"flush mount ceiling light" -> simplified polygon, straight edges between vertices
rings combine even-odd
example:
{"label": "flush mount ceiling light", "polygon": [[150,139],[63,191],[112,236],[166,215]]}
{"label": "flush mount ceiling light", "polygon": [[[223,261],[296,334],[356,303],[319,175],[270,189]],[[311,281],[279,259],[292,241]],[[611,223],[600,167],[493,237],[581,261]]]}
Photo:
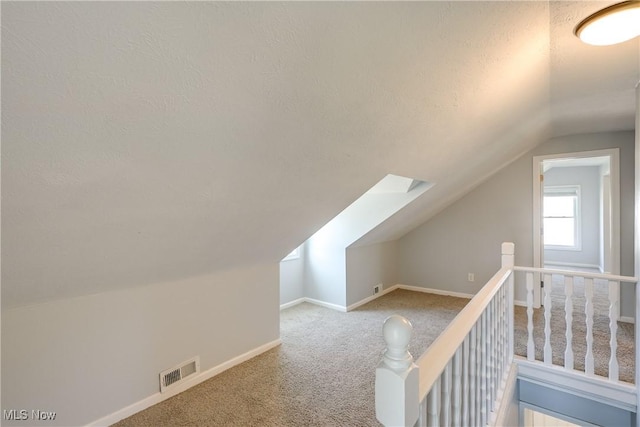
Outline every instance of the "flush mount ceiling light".
{"label": "flush mount ceiling light", "polygon": [[636,0],[632,1],[626,1],[609,6],[589,16],[579,23],[574,30],[574,34],[587,44],[602,46],[624,42],[640,35],[640,1]]}

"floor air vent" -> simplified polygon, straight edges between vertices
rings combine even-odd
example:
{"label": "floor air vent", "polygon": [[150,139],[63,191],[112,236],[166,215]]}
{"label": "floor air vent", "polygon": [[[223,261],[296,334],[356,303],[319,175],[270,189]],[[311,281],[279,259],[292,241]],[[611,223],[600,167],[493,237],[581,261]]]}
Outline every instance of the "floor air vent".
{"label": "floor air vent", "polygon": [[164,371],[160,373],[160,391],[161,393],[166,391],[168,387],[181,382],[190,376],[199,372],[200,368],[199,356],[197,356],[173,368]]}

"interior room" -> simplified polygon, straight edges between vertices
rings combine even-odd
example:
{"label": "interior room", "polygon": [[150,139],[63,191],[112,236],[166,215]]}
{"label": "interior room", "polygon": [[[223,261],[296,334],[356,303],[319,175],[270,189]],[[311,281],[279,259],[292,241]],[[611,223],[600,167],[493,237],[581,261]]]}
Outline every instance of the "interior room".
{"label": "interior room", "polygon": [[[546,255],[535,227],[534,176],[535,158],[607,150],[617,154],[617,221],[599,198],[596,240],[612,242],[608,253],[601,244],[589,259],[555,260],[626,276],[635,276],[637,171],[636,86],[640,78],[640,40],[636,38],[610,46],[585,45],[573,32],[580,20],[609,5],[609,1],[243,2],[21,2],[0,3],[2,52],[1,111],[1,401],[4,425],[113,425],[259,356],[284,351],[280,314],[301,304],[345,314],[399,291],[467,299],[477,295],[501,267],[501,243],[515,243],[515,266],[544,267]],[[617,316],[631,325],[636,316],[635,285],[621,283]],[[514,303],[545,305],[539,279],[531,292],[523,285],[514,289]],[[560,195],[575,200],[575,183],[557,183]],[[316,395],[307,406],[310,415],[321,401]],[[382,323],[373,329],[383,349]],[[373,391],[374,369],[367,384]]]}

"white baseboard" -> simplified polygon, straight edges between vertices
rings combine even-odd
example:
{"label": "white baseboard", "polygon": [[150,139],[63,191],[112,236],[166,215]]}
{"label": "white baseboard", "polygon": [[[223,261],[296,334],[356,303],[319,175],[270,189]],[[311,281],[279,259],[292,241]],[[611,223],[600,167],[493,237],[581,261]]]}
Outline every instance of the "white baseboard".
{"label": "white baseboard", "polygon": [[372,301],[397,289],[402,289],[411,291],[435,294],[469,299],[473,298],[474,294],[463,293],[444,290],[397,284],[387,288],[380,292],[348,306],[347,307],[322,301],[307,297],[301,298],[279,306],[281,310],[292,307],[301,303],[306,302],[342,312],[347,312],[359,307]]}
{"label": "white baseboard", "polygon": [[518,300],[514,300],[514,305],[518,306],[527,307],[527,305],[526,301]]}
{"label": "white baseboard", "polygon": [[399,283],[396,288],[412,291],[428,293],[447,296],[457,297],[461,298],[470,299],[476,296],[473,294],[456,292],[452,291],[421,287],[404,285]]}
{"label": "white baseboard", "polygon": [[380,297],[397,289],[398,289],[398,285],[394,285],[390,287],[385,289],[384,289],[380,292],[364,299],[360,301],[348,306],[347,308],[347,312],[359,307],[372,301]]}
{"label": "white baseboard", "polygon": [[620,316],[618,320],[621,322],[629,323],[633,324],[635,323],[635,319],[633,317],[627,316]]}
{"label": "white baseboard", "polygon": [[109,426],[121,420],[172,397],[229,369],[277,346],[281,344],[281,340],[277,339],[256,348],[218,365],[211,368],[201,373],[192,379],[186,380],[182,384],[177,384],[163,393],[158,392],[148,397],[88,424],[87,427],[100,426]]}
{"label": "white baseboard", "polygon": [[434,294],[469,299],[473,298],[474,294],[463,293],[422,287],[410,286],[401,284],[397,284],[383,290],[379,293],[366,298],[358,302],[348,306],[346,311],[350,311],[374,300],[395,290],[400,289],[417,292],[429,293]]}
{"label": "white baseboard", "polygon": [[280,305],[280,310],[283,310],[297,305],[306,301],[304,297],[303,298],[299,298],[290,302]]}
{"label": "white baseboard", "polygon": [[342,312],[347,312],[347,307],[346,307],[307,297],[303,297],[287,303],[280,305],[280,310],[282,310],[290,308],[305,302],[316,305],[335,310]]}
{"label": "white baseboard", "polygon": [[304,301],[313,304],[324,307],[343,312],[347,312],[347,307],[318,300],[306,297],[305,296]]}

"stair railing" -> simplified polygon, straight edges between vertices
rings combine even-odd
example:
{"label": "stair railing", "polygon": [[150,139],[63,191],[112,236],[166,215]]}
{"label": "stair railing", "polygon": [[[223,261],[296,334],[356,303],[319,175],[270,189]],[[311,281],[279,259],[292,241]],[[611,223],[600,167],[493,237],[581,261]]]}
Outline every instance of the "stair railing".
{"label": "stair railing", "polygon": [[383,329],[387,350],[376,371],[376,416],[384,426],[487,425],[513,359],[513,285],[514,243],[502,243],[502,267],[463,309],[420,358],[414,363],[407,349],[411,330],[410,322],[400,316],[394,316],[386,321]]}
{"label": "stair railing", "polygon": [[[614,384],[620,401],[634,407],[637,386],[620,382],[617,349],[620,283],[637,284],[637,277],[514,266],[514,243],[502,243],[502,267],[471,300],[415,363],[407,348],[412,331],[410,322],[400,316],[391,316],[385,323],[383,329],[387,350],[376,371],[376,416],[384,426],[494,425],[498,406],[514,360],[514,290],[515,272],[523,272],[525,276],[527,334],[526,359],[518,358],[518,364],[553,365],[552,326],[552,284],[560,282],[563,292],[565,349],[559,360],[559,367],[571,378],[578,376],[597,377],[594,367],[594,286],[606,286],[608,300],[609,346],[608,380]],[[572,344],[574,315],[577,310],[584,311],[586,327],[586,350],[583,373],[574,370],[575,358]],[[540,310],[544,320],[544,342],[541,360],[536,360],[536,346],[534,336],[534,310]],[[543,279],[543,308],[534,308],[534,282],[537,275]],[[574,285],[579,281],[584,287],[584,307],[574,307]],[[558,294],[554,299],[558,305]]]}
{"label": "stair railing", "polygon": [[[594,336],[593,332],[594,320],[594,290],[598,287],[604,288],[608,307],[609,341],[610,353],[608,367],[608,379],[615,382],[619,382],[619,364],[617,354],[617,338],[620,304],[620,283],[627,283],[635,285],[638,280],[634,277],[584,272],[524,267],[514,267],[514,271],[524,272],[526,285],[527,341],[526,359],[531,362],[536,362],[536,349],[534,337],[534,308],[533,304],[534,280],[535,275],[539,274],[544,284],[542,288],[543,294],[544,339],[542,363],[549,366],[554,364],[551,342],[552,308],[552,291],[554,283],[561,289],[562,295],[556,295],[556,300],[561,297],[564,308],[563,316],[565,323],[565,348],[559,363],[554,363],[569,371],[573,371],[575,362],[573,344],[574,339],[573,332],[574,314],[580,313],[585,315],[586,335],[578,338],[587,340],[584,363],[584,371],[587,376],[596,376],[594,369]],[[584,306],[574,306],[574,286],[578,283],[584,287]]]}

